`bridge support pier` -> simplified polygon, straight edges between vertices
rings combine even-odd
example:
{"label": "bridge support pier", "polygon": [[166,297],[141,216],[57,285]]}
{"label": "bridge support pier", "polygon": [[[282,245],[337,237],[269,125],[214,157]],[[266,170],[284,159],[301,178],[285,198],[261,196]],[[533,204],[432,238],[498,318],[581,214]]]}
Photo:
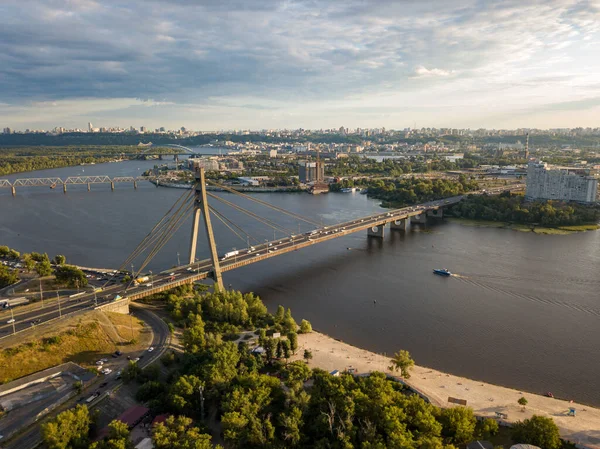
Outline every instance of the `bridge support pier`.
{"label": "bridge support pier", "polygon": [[15,195],[16,197],[16,189],[14,185],[11,187],[12,193],[13,198]]}
{"label": "bridge support pier", "polygon": [[443,209],[441,208],[439,209],[427,211],[427,217],[442,219],[443,217]]}
{"label": "bridge support pier", "polygon": [[189,264],[194,263],[196,254],[197,235],[199,224],[199,219],[202,212],[206,232],[207,234],[213,269],[213,278],[219,290],[224,292],[224,287],[217,250],[210,218],[210,213],[207,201],[205,173],[203,168],[199,168],[195,173],[195,191],[194,210],[191,239]]}
{"label": "bridge support pier", "polygon": [[63,183],[63,193],[65,193],[65,195],[67,191],[67,187],[66,183]]}
{"label": "bridge support pier", "polygon": [[385,225],[383,224],[379,224],[381,225],[374,226],[368,229],[367,232],[368,237],[375,237],[383,239],[384,237],[384,233]]}
{"label": "bridge support pier", "polygon": [[111,191],[114,191],[115,186],[114,185],[114,181],[111,181]]}
{"label": "bridge support pier", "polygon": [[135,190],[137,190],[137,181],[134,180],[133,185]]}
{"label": "bridge support pier", "polygon": [[87,186],[88,193],[90,190],[91,192],[91,185],[88,181]]}
{"label": "bridge support pier", "polygon": [[410,217],[411,223],[422,224],[426,224],[427,220],[427,216],[426,213],[424,213],[417,215]]}
{"label": "bridge support pier", "polygon": [[407,218],[408,219],[403,219],[391,222],[390,223],[390,229],[393,230],[408,231],[409,219]]}

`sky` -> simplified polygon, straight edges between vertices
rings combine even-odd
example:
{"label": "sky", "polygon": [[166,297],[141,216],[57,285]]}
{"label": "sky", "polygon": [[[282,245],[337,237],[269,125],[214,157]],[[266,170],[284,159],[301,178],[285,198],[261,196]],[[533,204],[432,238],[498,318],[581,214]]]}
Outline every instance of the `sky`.
{"label": "sky", "polygon": [[56,126],[87,128],[88,121],[97,126],[188,128],[198,130],[329,128],[349,127],[401,129],[409,127],[510,128],[600,127],[600,0],[165,0],[0,0],[0,127],[50,129]]}

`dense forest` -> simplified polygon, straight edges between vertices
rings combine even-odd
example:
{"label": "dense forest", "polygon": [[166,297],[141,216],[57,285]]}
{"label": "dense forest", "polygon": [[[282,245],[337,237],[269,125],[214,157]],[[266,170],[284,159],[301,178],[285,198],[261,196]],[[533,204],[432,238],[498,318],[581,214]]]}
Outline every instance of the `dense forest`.
{"label": "dense forest", "polygon": [[500,195],[471,195],[461,202],[449,208],[448,213],[456,217],[484,220],[528,224],[536,224],[550,227],[589,224],[597,224],[600,220],[600,208],[596,206],[589,206],[572,203],[568,203],[557,201],[536,201],[530,202],[526,201],[523,195],[512,194],[506,192]]}
{"label": "dense forest", "polygon": [[[489,438],[498,432],[498,423],[492,419],[477,420],[471,408],[458,407],[442,410],[411,393],[400,383],[378,372],[364,378],[345,373],[336,378],[324,370],[309,368],[310,352],[304,350],[304,360],[289,362],[290,355],[298,350],[298,333],[312,332],[310,323],[303,320],[299,327],[289,311],[280,306],[275,314],[270,314],[258,296],[233,291],[209,293],[194,291],[190,285],[155,297],[166,305],[171,317],[170,327],[182,327],[184,354],[169,352],[161,357],[162,369],[155,365],[142,369],[133,361],[122,373],[124,381],[137,387],[136,399],[150,408],[153,415],[165,413],[172,415],[167,421],[154,427],[152,437],[155,448],[214,448],[210,433],[220,436],[230,449],[274,448],[363,449],[403,448],[408,449],[454,449],[476,438]],[[50,449],[89,447],[95,449],[130,448],[128,428],[113,420],[108,436],[103,440],[91,444],[93,416],[85,406],[79,406],[42,426],[45,442]],[[558,429],[551,419],[535,417],[518,425],[518,441],[537,444],[544,440],[543,449],[560,449],[563,444],[558,436]],[[264,353],[250,351],[249,340],[257,341]]]}
{"label": "dense forest", "polygon": [[[414,178],[382,180],[369,180],[365,179],[357,182],[356,185],[368,186],[368,197],[382,200],[382,207],[397,208],[429,201],[441,199],[463,194],[478,189],[478,185],[476,181],[460,175],[458,181],[447,179],[420,179]],[[338,191],[342,188],[347,187],[351,187],[355,185],[353,181],[345,180],[339,183],[333,184],[329,187],[333,191]]]}

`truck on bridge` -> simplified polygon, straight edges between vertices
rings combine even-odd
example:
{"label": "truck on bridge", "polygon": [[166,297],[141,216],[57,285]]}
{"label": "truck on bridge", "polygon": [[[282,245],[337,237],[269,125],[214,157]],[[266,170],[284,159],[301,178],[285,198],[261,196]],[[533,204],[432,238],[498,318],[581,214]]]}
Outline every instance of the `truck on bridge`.
{"label": "truck on bridge", "polygon": [[149,276],[140,276],[142,277],[137,277],[135,281],[138,284],[142,284],[148,282],[150,280]]}
{"label": "truck on bridge", "polygon": [[239,255],[239,251],[235,250],[237,251],[233,251],[225,253],[221,260],[225,260],[231,257]]}

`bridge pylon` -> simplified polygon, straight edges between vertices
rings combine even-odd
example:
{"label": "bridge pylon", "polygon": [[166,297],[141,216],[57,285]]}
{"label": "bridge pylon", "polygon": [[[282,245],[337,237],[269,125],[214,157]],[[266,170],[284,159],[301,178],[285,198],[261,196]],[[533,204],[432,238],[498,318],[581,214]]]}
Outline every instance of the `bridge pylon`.
{"label": "bridge pylon", "polygon": [[224,287],[222,277],[213,231],[211,223],[206,191],[206,184],[204,168],[198,168],[195,172],[195,192],[194,207],[192,229],[190,244],[190,252],[189,263],[193,264],[195,260],[199,223],[200,215],[202,215],[207,235],[213,268],[213,278],[219,289],[224,292]]}

